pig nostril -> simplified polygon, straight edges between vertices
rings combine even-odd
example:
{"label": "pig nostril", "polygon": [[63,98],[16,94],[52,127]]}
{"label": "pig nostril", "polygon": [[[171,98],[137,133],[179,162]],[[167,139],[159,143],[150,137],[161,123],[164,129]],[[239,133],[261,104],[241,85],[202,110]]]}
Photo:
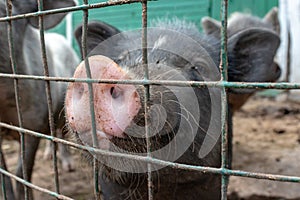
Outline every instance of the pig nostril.
{"label": "pig nostril", "polygon": [[118,98],[121,94],[121,90],[115,87],[111,87],[110,89],[110,93],[113,99],[114,99]]}

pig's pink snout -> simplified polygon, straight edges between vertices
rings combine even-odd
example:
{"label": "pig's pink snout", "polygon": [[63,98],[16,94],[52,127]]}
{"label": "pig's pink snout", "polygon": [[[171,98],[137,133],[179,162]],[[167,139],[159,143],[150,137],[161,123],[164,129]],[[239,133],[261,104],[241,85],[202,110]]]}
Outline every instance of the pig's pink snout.
{"label": "pig's pink snout", "polygon": [[98,117],[97,121],[101,127],[104,132],[110,135],[122,137],[127,126],[129,126],[131,122],[140,109],[140,103],[139,96],[134,86],[126,85],[117,85],[105,84],[107,85],[102,85],[98,87],[95,93],[95,114],[96,112]]}
{"label": "pig's pink snout", "polygon": [[[94,112],[95,110],[96,127],[97,131],[106,134],[107,138],[111,138],[112,136],[119,137],[123,137],[125,129],[131,124],[133,119],[137,114],[141,108],[140,97],[134,85],[97,83],[93,84]],[[91,132],[91,119],[88,87],[87,83],[75,82],[69,85],[66,96],[66,114],[69,125],[72,129],[79,133]],[[89,63],[93,79],[111,79],[124,80],[129,78],[125,71],[120,68],[117,64],[107,57],[97,55],[99,56],[93,56],[89,58]],[[85,66],[83,61],[77,68],[74,75],[74,78],[86,78]],[[103,134],[98,136],[103,139]]]}

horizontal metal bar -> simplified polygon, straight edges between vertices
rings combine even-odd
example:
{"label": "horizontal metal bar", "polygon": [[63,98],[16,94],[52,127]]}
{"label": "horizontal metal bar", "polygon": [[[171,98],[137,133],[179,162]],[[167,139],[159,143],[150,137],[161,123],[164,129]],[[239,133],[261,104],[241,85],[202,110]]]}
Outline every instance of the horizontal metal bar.
{"label": "horizontal metal bar", "polygon": [[223,171],[222,173],[227,175],[234,176],[246,177],[259,179],[263,179],[275,181],[285,182],[289,182],[300,183],[300,177],[298,176],[291,176],[274,174],[264,173],[253,172],[238,170],[223,169]]}
{"label": "horizontal metal bar", "polygon": [[58,199],[65,200],[73,200],[72,198],[62,195],[61,195],[57,193],[44,188],[40,187],[25,180],[1,168],[0,169],[0,173],[1,173],[9,177],[14,179],[19,182],[31,188],[41,192],[46,193]]}
{"label": "horizontal metal bar", "polygon": [[43,134],[26,129],[21,128],[4,123],[0,122],[0,127],[2,127],[21,132],[34,136],[56,142],[71,146],[75,148],[106,156],[110,156],[119,157],[155,164],[163,166],[167,166],[178,169],[197,171],[205,173],[223,174],[233,176],[238,176],[252,178],[263,179],[275,181],[300,183],[300,177],[295,176],[279,175],[275,174],[261,173],[251,172],[239,170],[234,170],[218,168],[211,167],[197,166],[185,164],[181,164],[162,160],[153,158],[135,155],[118,153],[116,152],[112,152],[82,145],[71,142],[55,137]]}
{"label": "horizontal metal bar", "polygon": [[36,76],[30,75],[16,75],[12,74],[0,73],[0,78],[26,79],[35,80],[53,81],[62,82],[75,82],[98,83],[120,84],[143,85],[161,85],[176,86],[185,87],[189,86],[196,87],[205,87],[203,86],[212,87],[216,87],[220,88],[224,87],[229,88],[236,88],[257,89],[300,89],[300,83],[280,82],[275,83],[265,82],[239,82],[217,81],[208,81],[204,82],[196,81],[186,81],[164,80],[128,80],[106,79],[95,79],[77,78],[55,77]]}
{"label": "horizontal metal bar", "polygon": [[[49,15],[53,14],[69,12],[74,11],[79,11],[89,9],[101,8],[106,7],[119,5],[135,3],[139,3],[145,1],[143,0],[113,0],[115,1],[110,1],[92,4],[87,4],[70,7],[55,9],[50,10],[40,11],[29,13],[11,16],[12,17],[2,17],[0,18],[0,22],[4,22],[14,20],[32,17],[36,17],[44,15]],[[149,1],[157,1],[155,0],[146,0]]]}

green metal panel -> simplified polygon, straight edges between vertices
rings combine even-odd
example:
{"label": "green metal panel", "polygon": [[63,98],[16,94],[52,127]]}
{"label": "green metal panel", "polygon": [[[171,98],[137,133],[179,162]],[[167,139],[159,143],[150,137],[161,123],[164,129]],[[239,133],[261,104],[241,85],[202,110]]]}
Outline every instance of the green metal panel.
{"label": "green metal panel", "polygon": [[[148,16],[149,20],[163,17],[168,18],[176,16],[178,18],[196,22],[200,26],[199,24],[201,17],[208,14],[209,0],[173,0],[160,0],[156,1],[148,2]],[[135,4],[125,5],[104,8],[100,9],[90,10],[90,19],[96,19],[104,21],[117,27],[122,30],[126,30],[133,29],[141,27],[141,6],[140,2]],[[74,16],[74,23],[75,25],[79,24],[82,20],[82,12],[76,12]],[[89,2],[91,3],[104,2],[95,0]]]}
{"label": "green metal panel", "polygon": [[[195,22],[200,29],[200,21],[203,16],[208,15],[209,7],[209,0],[201,0],[197,1],[193,0],[160,0],[156,1],[148,2],[148,16],[150,27],[151,25],[151,21],[156,19],[163,18],[169,18],[176,17],[180,19],[184,19],[190,21]],[[141,28],[142,24],[141,15],[142,8],[140,3],[135,3],[135,4],[116,6],[112,7],[108,7],[100,9],[93,9],[89,11],[89,20],[100,20],[108,23],[116,27],[121,30],[129,30],[134,29]],[[82,11],[73,13],[73,26],[76,27],[82,22]],[[104,2],[95,0],[93,1],[89,1],[89,3],[93,3]],[[79,51],[77,45],[73,45],[78,53]],[[82,5],[82,0],[78,2]]]}

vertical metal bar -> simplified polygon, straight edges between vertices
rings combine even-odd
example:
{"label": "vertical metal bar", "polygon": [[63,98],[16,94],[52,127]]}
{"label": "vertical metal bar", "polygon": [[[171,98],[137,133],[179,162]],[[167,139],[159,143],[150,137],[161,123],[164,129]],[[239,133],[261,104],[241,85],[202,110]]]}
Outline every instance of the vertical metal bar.
{"label": "vertical metal bar", "polygon": [[221,29],[221,60],[220,67],[222,79],[223,81],[227,81],[228,77],[227,71],[228,65],[227,46],[227,16],[228,0],[222,0],[221,11],[221,22],[222,26]]}
{"label": "vertical metal bar", "polygon": [[[88,9],[87,9],[83,11],[83,16],[82,37],[82,54],[83,58],[85,61],[85,66],[87,77],[88,78],[92,78],[91,73],[91,72],[87,56],[87,46],[86,48],[87,40],[87,30],[88,18],[89,12],[88,14]],[[88,83],[89,97],[90,112],[91,114],[92,129],[93,147],[98,148],[98,142],[96,132],[95,113],[94,109],[94,105],[93,88],[92,83]],[[100,199],[99,180],[99,168],[96,155],[93,157],[94,187],[95,199]],[[84,4],[88,5],[88,0],[84,0]]]}
{"label": "vertical metal bar", "polygon": [[[39,23],[40,39],[42,58],[44,70],[44,76],[49,77],[49,69],[47,60],[47,56],[45,43],[44,32],[44,26],[43,15],[39,15]],[[46,93],[47,98],[48,114],[49,124],[50,128],[51,136],[56,136],[56,131],[54,123],[53,111],[52,102],[51,92],[50,81],[45,81]],[[58,167],[57,169],[57,157],[56,153],[57,145],[55,142],[51,141],[52,152],[53,160],[54,180],[55,185],[55,189],[58,194],[60,193],[59,190]],[[41,11],[43,10],[43,2],[42,0],[38,0],[38,10]]]}
{"label": "vertical metal bar", "polygon": [[[287,56],[286,63],[286,71],[287,69],[286,74],[284,80],[284,81],[288,82],[290,81],[291,67],[291,34],[289,30],[287,34],[288,35],[287,42],[288,40],[287,45],[287,54],[286,58]],[[288,93],[289,91],[290,90],[285,91]]]}
{"label": "vertical metal bar", "polygon": [[[147,1],[142,1],[142,61],[144,68],[144,80],[149,80],[148,62],[147,41]],[[149,107],[148,109],[148,103],[150,96],[150,86],[148,85],[144,85],[144,95],[145,99],[144,103],[145,115],[145,131],[146,137],[147,153],[147,157],[151,158],[151,144],[149,134],[148,119],[147,119]],[[147,163],[147,175],[148,195],[148,199],[151,200],[153,199],[153,193],[152,188],[153,188],[151,168],[151,163]]]}
{"label": "vertical metal bar", "polygon": [[[221,62],[220,67],[223,81],[227,81],[227,68],[228,64],[227,59],[227,12],[228,2],[227,0],[223,0],[222,2],[221,11],[222,18],[221,39]],[[226,90],[223,86],[221,93],[222,101],[222,116],[221,120],[222,126],[222,154],[221,152],[222,158],[221,166],[224,170],[227,166],[228,150],[228,146],[227,119],[228,115],[227,110],[227,99]],[[227,192],[228,176],[224,175],[222,175],[222,198],[223,200],[227,199]]]}
{"label": "vertical metal bar", "polygon": [[[2,195],[4,200],[7,200],[6,189],[5,180],[5,176],[2,172],[1,175],[1,181]],[[2,149],[2,135],[0,134],[0,163],[0,167],[4,169],[7,168],[3,165],[5,165],[4,161],[3,157],[4,158],[3,152]],[[0,133],[2,132],[1,128],[2,129],[1,127],[0,127]]]}
{"label": "vertical metal bar", "polygon": [[[221,146],[221,166],[222,170],[225,170],[228,166],[228,128],[227,126],[228,116],[227,99],[226,88],[222,86],[221,93],[221,105],[221,130],[222,134],[221,141],[222,141]],[[228,67],[227,46],[227,20],[228,4],[228,0],[224,0],[222,1],[221,10],[221,21],[222,25],[221,32],[221,61],[220,65],[221,77],[221,81],[227,81],[228,79],[227,69]],[[222,174],[221,196],[222,200],[226,200],[227,198],[228,175]]]}
{"label": "vertical metal bar", "polygon": [[[17,66],[14,53],[15,52],[14,47],[14,43],[12,26],[12,22],[10,19],[7,23],[7,26],[8,42],[10,59],[11,63],[12,73],[15,74],[17,73]],[[20,104],[21,100],[21,98],[19,92],[20,91],[19,86],[19,81],[15,77],[14,82],[14,90],[15,94],[16,106],[18,118],[19,127],[23,129],[23,120],[21,111],[22,109]],[[20,154],[22,167],[22,171],[24,180],[29,181],[28,176],[26,168],[25,157],[25,137],[24,133],[20,132],[19,131],[20,138],[21,150]],[[7,16],[12,16],[12,1],[10,0],[6,0],[6,12]],[[24,199],[27,200],[29,199],[29,194],[28,187],[24,185],[24,189],[25,195]]]}
{"label": "vertical metal bar", "polygon": [[212,14],[213,16],[213,0],[209,0],[208,14],[208,16],[213,17]]}

